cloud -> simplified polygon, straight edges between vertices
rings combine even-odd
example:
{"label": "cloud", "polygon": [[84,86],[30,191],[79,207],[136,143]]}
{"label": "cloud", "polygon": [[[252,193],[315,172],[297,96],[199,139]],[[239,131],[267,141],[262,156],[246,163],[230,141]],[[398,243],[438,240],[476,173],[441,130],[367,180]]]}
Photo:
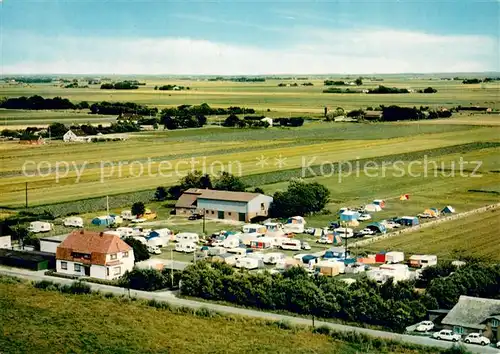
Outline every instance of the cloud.
{"label": "cloud", "polygon": [[3,73],[23,74],[47,73],[116,74],[143,74],[238,75],[295,73],[300,74],[351,73],[453,72],[500,71],[498,41],[488,36],[446,36],[389,29],[370,29],[351,31],[336,31],[311,28],[301,28],[289,34],[294,40],[293,44],[283,47],[270,49],[238,44],[230,44],[211,41],[172,37],[158,38],[102,38],[96,37],[34,36],[20,33],[4,37]]}

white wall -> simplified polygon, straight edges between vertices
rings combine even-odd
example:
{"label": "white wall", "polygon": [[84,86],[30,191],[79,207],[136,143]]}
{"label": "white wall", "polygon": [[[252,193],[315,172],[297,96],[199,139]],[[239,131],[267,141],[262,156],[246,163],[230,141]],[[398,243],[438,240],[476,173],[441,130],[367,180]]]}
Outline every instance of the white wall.
{"label": "white wall", "polygon": [[[56,260],[56,272],[64,274],[73,275],[85,275],[83,264],[76,262],[60,260]],[[81,265],[80,270],[79,272],[75,271],[74,266],[75,268],[75,264],[79,264]],[[67,263],[67,269],[62,269],[61,265],[62,261]]]}
{"label": "white wall", "polygon": [[11,240],[11,236],[1,236],[0,239],[0,249],[12,249]]}
{"label": "white wall", "polygon": [[[250,213],[266,213],[269,208],[269,207],[273,200],[273,198],[269,196],[264,195],[260,195],[250,201],[247,206],[247,212]],[[261,211],[261,204],[265,204],[264,205],[265,212]]]}
{"label": "white wall", "polygon": [[62,241],[57,242],[44,240],[40,240],[40,250],[41,252],[54,253],[55,255],[58,246],[59,246]]}

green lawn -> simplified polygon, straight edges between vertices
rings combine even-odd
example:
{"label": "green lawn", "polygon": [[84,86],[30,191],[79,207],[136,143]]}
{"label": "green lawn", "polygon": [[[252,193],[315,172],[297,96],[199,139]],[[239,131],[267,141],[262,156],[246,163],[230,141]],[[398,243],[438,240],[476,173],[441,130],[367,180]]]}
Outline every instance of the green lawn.
{"label": "green lawn", "polygon": [[[334,353],[351,354],[360,353],[361,344],[336,341],[325,335],[314,334],[305,329],[284,330],[261,320],[234,316],[209,318],[168,310],[162,310],[150,307],[141,302],[134,302],[117,298],[106,299],[98,295],[65,295],[57,292],[38,290],[27,284],[0,278],[0,322],[2,326],[0,337],[0,347],[3,353],[172,353]],[[383,353],[435,353],[440,352],[433,348],[408,349],[397,345],[392,345]]]}

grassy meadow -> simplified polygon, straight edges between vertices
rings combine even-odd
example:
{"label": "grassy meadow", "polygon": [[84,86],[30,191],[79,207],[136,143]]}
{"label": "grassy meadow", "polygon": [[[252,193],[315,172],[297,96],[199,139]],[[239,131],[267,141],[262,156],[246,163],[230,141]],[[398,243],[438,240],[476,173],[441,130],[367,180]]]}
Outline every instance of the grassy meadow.
{"label": "grassy meadow", "polygon": [[[181,311],[153,308],[142,302],[119,298],[106,298],[97,294],[85,295],[72,295],[37,289],[26,283],[0,277],[0,322],[2,326],[2,333],[0,337],[0,347],[3,353],[60,353],[64,352],[79,353],[271,353],[332,353],[353,354],[366,351],[366,345],[335,340],[326,335],[314,334],[309,330],[300,328],[283,329],[268,321],[232,316],[203,317]],[[439,353],[438,349],[392,344],[377,352],[406,354],[415,353]]]}

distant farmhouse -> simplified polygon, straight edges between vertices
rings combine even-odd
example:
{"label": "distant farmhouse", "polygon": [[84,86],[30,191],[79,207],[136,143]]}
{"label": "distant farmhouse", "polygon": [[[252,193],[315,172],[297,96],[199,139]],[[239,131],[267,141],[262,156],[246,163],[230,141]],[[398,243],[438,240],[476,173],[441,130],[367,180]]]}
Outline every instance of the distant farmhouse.
{"label": "distant farmhouse", "polygon": [[267,217],[270,204],[272,203],[273,199],[272,197],[257,193],[222,191],[216,190],[191,188],[184,192],[178,200],[175,206],[176,215],[189,215],[195,213],[204,214],[206,218],[230,220],[248,222],[257,217]]}
{"label": "distant farmhouse", "polygon": [[63,141],[66,142],[91,142],[92,140],[91,136],[86,136],[82,131],[74,130],[76,131],[68,130],[63,136]]}

